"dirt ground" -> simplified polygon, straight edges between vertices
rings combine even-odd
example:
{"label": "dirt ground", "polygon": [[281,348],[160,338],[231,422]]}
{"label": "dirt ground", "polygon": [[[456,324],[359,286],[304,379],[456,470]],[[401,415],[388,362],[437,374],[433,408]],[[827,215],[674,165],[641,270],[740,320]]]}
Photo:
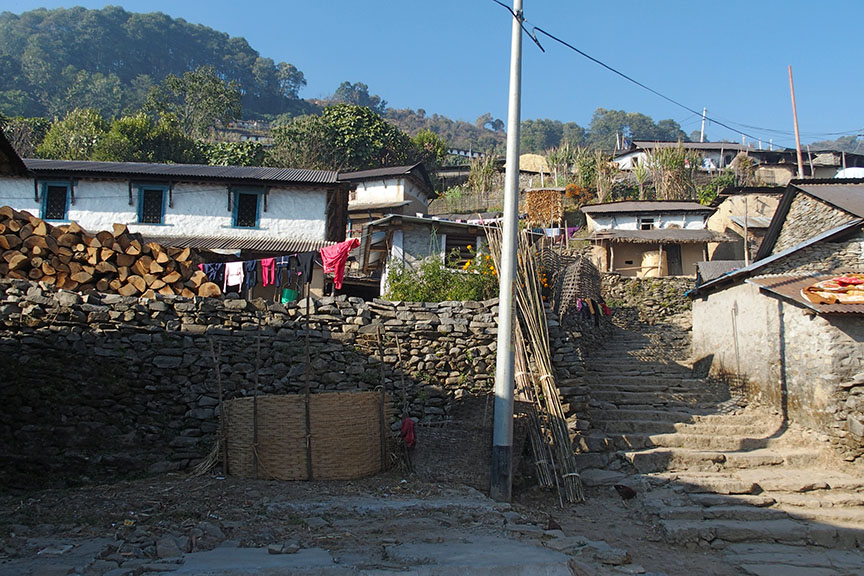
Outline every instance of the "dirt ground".
{"label": "dirt ground", "polygon": [[249,547],[324,548],[338,561],[381,569],[395,569],[399,563],[388,558],[387,547],[405,541],[444,542],[458,534],[496,533],[549,546],[576,537],[603,545],[601,552],[580,543],[562,551],[580,559],[582,574],[648,573],[672,576],[697,574],[722,576],[739,573],[712,551],[671,549],[663,543],[659,533],[637,498],[625,501],[610,487],[586,488],[587,502],[561,507],[556,494],[533,487],[515,490],[512,506],[497,504],[467,486],[426,483],[413,476],[390,472],[363,480],[335,482],[289,482],[241,479],[211,473],[198,477],[174,474],[89,487],[0,494],[0,574],[55,574],[37,562],[46,553],[63,554],[64,550],[88,541],[99,549],[95,559],[83,573],[99,575],[124,573],[119,568],[135,568],[134,575],[156,570],[147,562],[162,562],[180,555],[227,545]]}

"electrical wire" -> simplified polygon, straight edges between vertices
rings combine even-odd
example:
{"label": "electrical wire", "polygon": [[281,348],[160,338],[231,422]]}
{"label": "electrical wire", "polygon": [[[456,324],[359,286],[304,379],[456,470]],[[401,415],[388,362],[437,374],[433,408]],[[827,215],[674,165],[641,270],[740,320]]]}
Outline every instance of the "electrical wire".
{"label": "electrical wire", "polygon": [[[531,39],[540,47],[536,34],[539,33],[560,44],[609,71],[672,104],[687,111],[702,117],[702,113],[689,106],[654,89],[581,50],[570,43],[537,26],[532,26],[531,33],[526,30],[524,24],[524,17],[518,16],[509,7],[498,0],[491,0],[509,11],[512,16],[519,19],[521,27]],[[711,117],[706,114],[705,119],[709,122],[751,139],[760,141],[764,139],[729,125],[715,117]],[[730,124],[737,124],[743,128],[747,125],[730,122]],[[783,134],[783,131],[772,131],[778,134]],[[766,132],[770,130],[758,129]]]}

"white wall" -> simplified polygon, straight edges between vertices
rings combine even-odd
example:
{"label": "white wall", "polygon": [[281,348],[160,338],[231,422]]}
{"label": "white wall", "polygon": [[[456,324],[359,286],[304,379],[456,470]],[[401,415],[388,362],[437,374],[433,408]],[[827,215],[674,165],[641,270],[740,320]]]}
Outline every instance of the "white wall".
{"label": "white wall", "polygon": [[640,214],[610,214],[586,215],[589,230],[639,230],[639,217],[654,219],[654,227],[659,229],[673,227],[695,230],[705,229],[705,217],[700,214],[690,214],[678,212],[665,214],[660,212],[656,213],[647,212]]}
{"label": "white wall", "polygon": [[[229,208],[227,185],[218,183],[206,184],[176,183],[173,189],[173,207],[165,206],[164,225],[137,224],[139,195],[133,181],[133,206],[129,205],[128,183],[124,180],[110,181],[80,179],[74,187],[75,203],[69,205],[67,216],[89,231],[110,230],[114,223],[128,224],[130,230],[154,235],[271,237],[288,236],[295,239],[325,240],[326,190],[322,188],[271,188],[268,195],[267,209],[264,213],[263,197],[259,204],[259,228],[232,228],[232,212]],[[0,178],[0,205],[9,205],[17,210],[25,210],[40,217],[41,205],[35,201],[33,180],[20,178]]]}
{"label": "white wall", "polygon": [[412,203],[401,212],[413,216],[417,213],[427,214],[428,208],[428,198],[425,192],[410,179],[403,177],[385,179],[371,180],[357,183],[356,190],[356,199],[349,201],[349,207],[361,204],[408,201]]}

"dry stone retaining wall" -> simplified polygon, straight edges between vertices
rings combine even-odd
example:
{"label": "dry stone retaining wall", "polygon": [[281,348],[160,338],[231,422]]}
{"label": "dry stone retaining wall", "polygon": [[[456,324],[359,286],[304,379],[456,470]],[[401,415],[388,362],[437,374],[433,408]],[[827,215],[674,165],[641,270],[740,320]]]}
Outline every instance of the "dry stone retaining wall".
{"label": "dry stone retaining wall", "polygon": [[[0,279],[0,396],[0,484],[36,479],[56,484],[132,472],[158,472],[185,468],[198,462],[213,446],[218,424],[218,386],[210,345],[217,351],[225,399],[253,395],[257,385],[260,394],[302,393],[306,380],[304,306],[269,304],[262,300],[160,298],[153,300],[107,295],[56,292],[25,281]],[[313,301],[309,323],[310,361],[309,379],[312,392],[371,390],[382,384],[392,397],[395,419],[406,413],[420,422],[446,419],[452,400],[466,394],[489,392],[494,384],[498,301],[423,303],[366,302],[344,296]],[[553,320],[553,343],[564,379],[578,376],[583,367],[574,343],[561,334]]]}
{"label": "dry stone retaining wall", "polygon": [[684,294],[695,286],[695,279],[675,277],[663,278],[642,278],[622,277],[618,274],[612,273],[607,273],[602,276],[603,294],[608,305],[613,308],[628,308],[638,310],[640,319],[649,323],[661,321],[669,316],[690,311],[692,307],[691,300]]}

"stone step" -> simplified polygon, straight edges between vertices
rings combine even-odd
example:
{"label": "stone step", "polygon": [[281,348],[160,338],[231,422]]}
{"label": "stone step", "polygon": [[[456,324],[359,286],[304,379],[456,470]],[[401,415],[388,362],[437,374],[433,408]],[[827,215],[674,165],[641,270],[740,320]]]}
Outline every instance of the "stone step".
{"label": "stone step", "polygon": [[807,523],[787,518],[776,519],[752,521],[740,520],[661,520],[660,525],[664,531],[668,542],[676,544],[697,544],[701,541],[713,543],[717,540],[732,543],[751,542],[774,542],[795,545],[804,545],[809,543]]}
{"label": "stone step", "polygon": [[758,482],[759,486],[767,493],[787,493],[812,494],[817,497],[825,494],[832,490],[839,490],[849,492],[864,492],[864,475],[857,473],[848,473],[831,470],[828,464],[823,463],[816,457],[806,464],[793,468],[748,470],[744,469],[736,472],[737,477],[745,482]]}
{"label": "stone step", "polygon": [[834,576],[861,573],[861,552],[856,550],[836,550],[817,547],[802,547],[772,543],[741,543],[728,545],[723,551],[724,559],[735,565],[740,565],[745,574],[763,576],[780,574],[784,576]]}
{"label": "stone step", "polygon": [[624,421],[631,420],[646,421],[669,422],[673,423],[678,422],[692,422],[700,416],[699,411],[693,411],[689,408],[669,409],[659,410],[653,406],[646,409],[623,408],[613,407],[608,408],[592,409],[590,413],[590,420],[593,422],[610,421]]}
{"label": "stone step", "polygon": [[[751,451],[779,445],[782,441],[772,438],[758,438],[727,436],[716,434],[693,434],[681,433],[653,434],[627,433],[606,433],[616,447],[621,450],[630,450],[657,447],[676,448],[709,451]],[[818,457],[818,453],[812,453],[813,457]]]}
{"label": "stone step", "polygon": [[771,433],[776,427],[758,423],[751,424],[745,423],[709,423],[711,421],[694,423],[648,420],[614,420],[592,419],[592,425],[609,433],[628,433],[659,434],[679,432],[686,434],[712,434],[728,436],[739,436],[752,437]]}
{"label": "stone step", "polygon": [[767,449],[762,449],[745,452],[730,452],[691,450],[676,448],[661,447],[640,451],[621,453],[624,458],[632,464],[639,473],[648,473],[670,471],[693,471],[708,472],[735,469],[750,469],[760,467],[783,466],[797,466],[812,460],[819,455],[808,450],[792,451],[778,451]]}
{"label": "stone step", "polygon": [[864,492],[850,491],[833,488],[829,491],[820,491],[815,496],[810,493],[774,493],[773,497],[781,508],[792,511],[798,508],[808,507],[825,508],[846,508],[855,507],[864,508]]}
{"label": "stone step", "polygon": [[600,391],[644,392],[659,393],[680,393],[717,394],[717,388],[709,385],[698,379],[639,377],[610,377],[601,379],[594,379],[587,381],[585,387],[593,393]]}
{"label": "stone step", "polygon": [[784,511],[768,507],[757,507],[744,504],[707,507],[697,506],[669,506],[661,505],[646,505],[647,509],[665,520],[721,520],[756,521],[787,519],[790,517]]}
{"label": "stone step", "polygon": [[728,473],[723,474],[695,471],[689,471],[685,473],[668,472],[654,474],[658,478],[664,478],[674,483],[677,488],[686,493],[692,494],[755,495],[763,491],[757,482],[745,480]]}
{"label": "stone step", "polygon": [[631,392],[615,390],[603,391],[591,391],[591,398],[596,401],[602,401],[614,403],[618,405],[659,405],[663,406],[676,403],[684,405],[708,405],[722,401],[726,399],[709,393],[689,392],[674,393],[658,392]]}
{"label": "stone step", "polygon": [[805,520],[812,522],[817,522],[850,528],[857,528],[864,532],[864,507],[859,506],[847,508],[838,508],[796,507],[787,508],[780,506],[773,508],[782,511],[794,519]]}

